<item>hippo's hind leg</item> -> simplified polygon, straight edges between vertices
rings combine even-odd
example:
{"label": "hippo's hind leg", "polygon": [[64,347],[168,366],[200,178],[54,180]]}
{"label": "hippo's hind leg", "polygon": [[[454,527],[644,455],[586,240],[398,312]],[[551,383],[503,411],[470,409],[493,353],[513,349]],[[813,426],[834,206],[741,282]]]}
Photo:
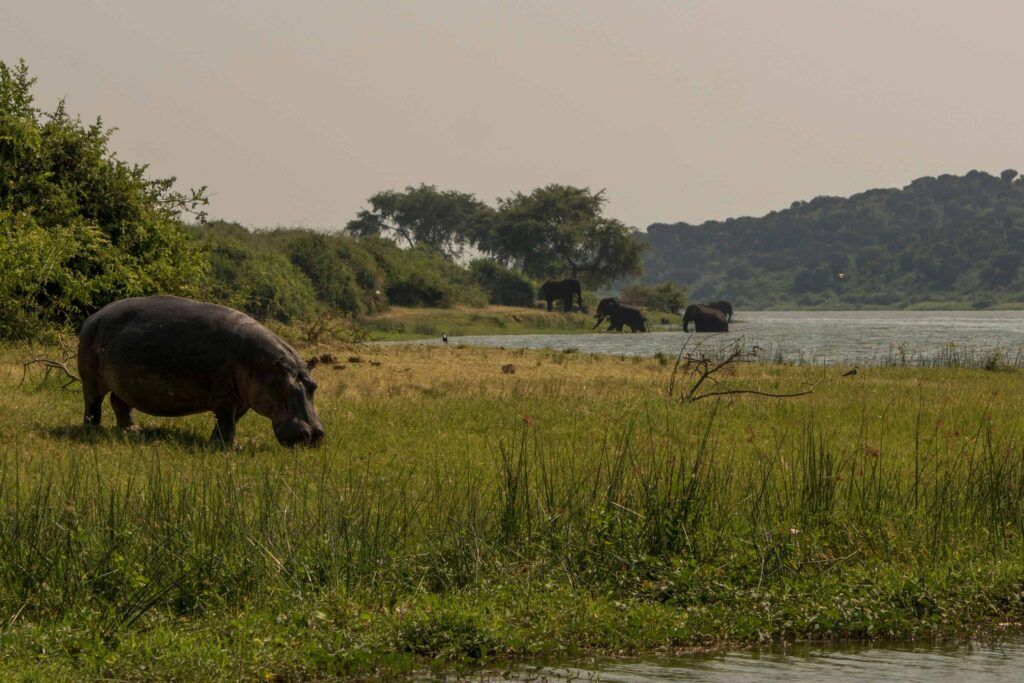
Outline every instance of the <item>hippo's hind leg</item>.
{"label": "hippo's hind leg", "polygon": [[106,388],[94,381],[90,381],[87,377],[83,376],[82,380],[83,388],[84,415],[83,424],[86,426],[98,426],[101,422],[103,400],[107,392]]}
{"label": "hippo's hind leg", "polygon": [[132,407],[129,405],[115,393],[111,393],[110,398],[110,402],[115,415],[118,428],[127,431],[133,431],[138,429],[138,425],[135,423],[133,411]]}

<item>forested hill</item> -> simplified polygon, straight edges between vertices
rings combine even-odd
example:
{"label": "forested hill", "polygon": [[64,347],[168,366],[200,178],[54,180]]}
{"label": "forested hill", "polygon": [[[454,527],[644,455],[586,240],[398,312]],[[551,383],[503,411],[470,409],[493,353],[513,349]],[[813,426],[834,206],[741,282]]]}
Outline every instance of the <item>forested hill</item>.
{"label": "forested hill", "polygon": [[760,217],[709,221],[699,225],[655,223],[647,229],[646,282],[674,281],[687,287],[690,301],[729,297],[741,308],[783,307],[934,306],[982,308],[1002,304],[1024,304],[1024,177],[1009,169],[998,176],[974,170],[963,176],[922,177],[904,188],[871,190],[847,198],[825,197],[795,202],[790,208]]}

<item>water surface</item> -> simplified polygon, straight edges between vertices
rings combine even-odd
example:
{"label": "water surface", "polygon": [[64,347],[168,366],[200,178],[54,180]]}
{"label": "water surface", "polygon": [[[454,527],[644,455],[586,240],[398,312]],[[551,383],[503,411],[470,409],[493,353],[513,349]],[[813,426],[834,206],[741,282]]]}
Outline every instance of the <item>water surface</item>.
{"label": "water surface", "polygon": [[[689,338],[690,349],[699,343],[708,347],[721,346],[742,338],[744,345],[759,345],[772,358],[794,362],[817,363],[859,363],[864,364],[893,362],[924,363],[950,352],[970,354],[974,358],[997,352],[1008,362],[1024,363],[1024,311],[843,311],[839,312],[777,311],[743,311],[737,313],[729,334],[686,334],[679,327],[663,328],[651,333],[537,334],[450,337],[450,343],[521,348],[575,349],[582,352],[650,356],[660,352],[674,356]],[[441,340],[426,340],[418,343],[437,344]]]}
{"label": "water surface", "polygon": [[980,683],[1000,681],[1024,681],[1024,640],[1013,640],[995,644],[968,643],[951,645],[817,646],[792,646],[783,650],[691,655],[683,657],[608,661],[590,666],[520,670],[515,672],[514,679],[551,679],[596,680],[619,683],[640,683],[650,681],[747,682],[759,681],[794,683],[817,681],[834,681],[842,683],[885,681]]}

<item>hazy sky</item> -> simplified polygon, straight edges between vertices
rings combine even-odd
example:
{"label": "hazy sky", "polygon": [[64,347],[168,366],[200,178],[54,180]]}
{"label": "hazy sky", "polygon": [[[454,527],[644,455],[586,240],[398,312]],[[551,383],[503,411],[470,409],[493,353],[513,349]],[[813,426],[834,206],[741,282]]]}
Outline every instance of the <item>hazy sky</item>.
{"label": "hazy sky", "polygon": [[872,187],[902,186],[918,176],[1024,167],[1024,2],[766,2],[598,2],[280,2],[136,2],[5,2],[0,11],[0,59],[11,62],[23,56],[38,79],[37,103],[48,108],[65,96],[70,110],[119,128],[112,145],[126,160],[150,162],[155,173],[177,175],[183,185],[209,185],[212,195],[210,214],[252,225],[343,226],[375,191],[424,182],[474,193],[484,201],[551,182],[607,188],[610,214],[636,225],[765,213],[820,194],[846,195]]}

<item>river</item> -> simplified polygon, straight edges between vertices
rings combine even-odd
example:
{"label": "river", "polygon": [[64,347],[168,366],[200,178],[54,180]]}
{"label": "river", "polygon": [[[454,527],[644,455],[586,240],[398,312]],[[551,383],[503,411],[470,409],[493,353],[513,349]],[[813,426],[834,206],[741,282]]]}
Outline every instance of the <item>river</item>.
{"label": "river", "polygon": [[527,667],[513,671],[509,677],[516,680],[595,680],[618,683],[640,683],[648,681],[745,682],[776,682],[795,683],[829,681],[844,683],[884,681],[977,683],[1024,680],[1024,641],[1015,639],[997,644],[968,643],[949,645],[924,645],[902,644],[829,646],[806,645],[759,651],[693,655],[674,657],[615,660],[565,667]]}
{"label": "river", "polygon": [[[652,333],[533,334],[450,337],[450,344],[497,346],[508,348],[576,349],[581,352],[609,354],[650,356],[660,353],[674,356],[688,338],[691,349],[700,343],[706,348],[725,345],[742,338],[744,345],[761,347],[764,358],[791,362],[836,364],[879,364],[899,362],[926,364],[956,358],[978,359],[997,354],[1002,361],[1024,366],[1024,311],[739,311],[728,334],[686,334],[678,327],[656,327]],[[438,344],[441,340],[425,340],[418,343]]]}

